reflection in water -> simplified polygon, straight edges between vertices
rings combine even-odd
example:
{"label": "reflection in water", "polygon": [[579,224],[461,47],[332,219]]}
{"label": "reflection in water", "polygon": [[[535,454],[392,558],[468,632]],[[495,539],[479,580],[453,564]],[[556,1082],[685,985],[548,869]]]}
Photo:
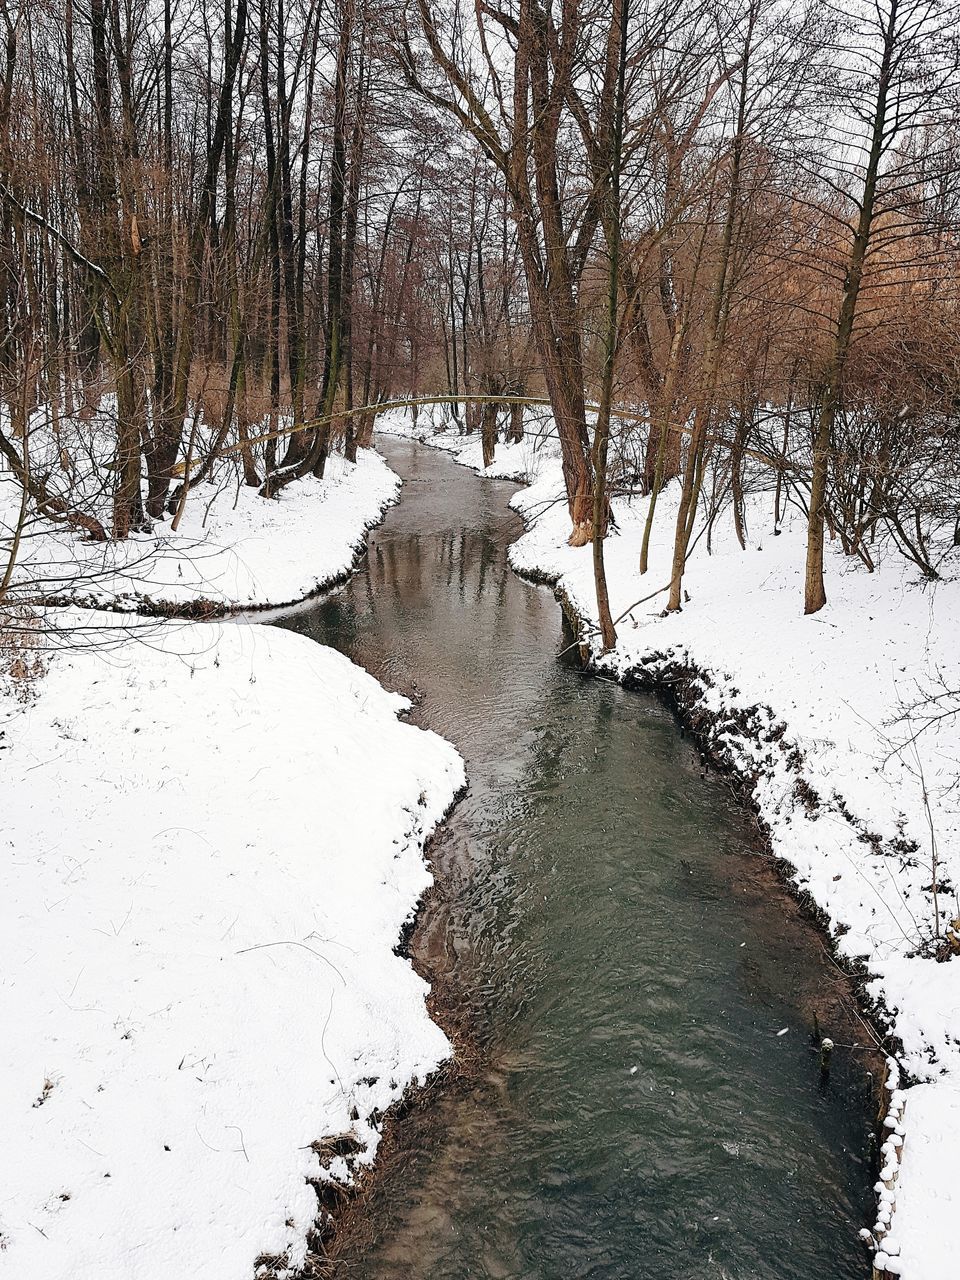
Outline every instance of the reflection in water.
{"label": "reflection in water", "polygon": [[569,1280],[573,1278],[832,1280],[869,1274],[855,1234],[867,1211],[869,1081],[861,1063],[839,1057],[830,1085],[820,1089],[809,1036],[814,1011],[837,1040],[851,1040],[837,984],[815,935],[780,889],[722,783],[704,773],[669,715],[654,701],[586,677],[553,657],[563,646],[560,612],[549,593],[519,581],[507,568],[506,548],[520,528],[505,506],[513,486],[478,479],[437,453],[407,442],[386,441],[385,453],[405,480],[402,503],[370,537],[368,562],[342,590],[283,623],[341,649],[388,685],[418,698],[418,720],[450,738],[466,757],[470,787],[433,852],[441,890],[416,938],[415,962],[434,979],[451,982],[467,1004],[482,1063],[397,1127],[398,1157],[385,1163],[366,1217],[364,1238],[352,1238],[342,1274],[371,1280]]}

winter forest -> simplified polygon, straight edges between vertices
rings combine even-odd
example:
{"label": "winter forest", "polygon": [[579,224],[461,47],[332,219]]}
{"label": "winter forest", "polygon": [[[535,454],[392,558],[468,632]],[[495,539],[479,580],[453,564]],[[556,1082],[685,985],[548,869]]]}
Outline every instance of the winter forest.
{"label": "winter forest", "polygon": [[892,1280],[953,1280],[960,1251],[960,297],[960,9],[937,0],[158,0],[0,0],[0,1280],[164,1280],[189,1268],[215,1280],[561,1280]]}

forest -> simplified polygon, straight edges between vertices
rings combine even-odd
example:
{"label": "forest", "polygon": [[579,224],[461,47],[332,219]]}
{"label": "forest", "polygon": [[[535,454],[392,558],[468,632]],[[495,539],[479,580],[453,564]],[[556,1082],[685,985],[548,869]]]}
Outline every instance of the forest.
{"label": "forest", "polygon": [[605,535],[611,492],[651,493],[681,477],[667,609],[676,609],[696,511],[721,505],[743,542],[743,495],[753,461],[775,477],[775,502],[806,511],[804,610],[824,605],[824,537],[872,569],[878,546],[892,545],[932,580],[960,533],[957,475],[957,26],[943,5],[900,0],[848,14],[826,5],[641,3],[480,6],[381,3],[139,4],[95,0],[25,9],[7,3],[0,120],[4,337],[0,357],[4,463],[24,492],[24,520],[55,520],[89,539],[121,539],[172,517],[224,458],[265,498],[324,466],[330,451],[370,447],[377,404],[443,397],[458,428],[481,434],[485,455],[522,434],[525,401],[549,408],[560,445],[574,543]]}
{"label": "forest", "polygon": [[161,1280],[190,1268],[214,1280],[502,1280],[506,1278],[940,1280],[956,1275],[960,1063],[960,6],[944,0],[0,0],[0,1022],[18,1031],[0,1053],[8,1153],[0,1153],[0,1276]]}

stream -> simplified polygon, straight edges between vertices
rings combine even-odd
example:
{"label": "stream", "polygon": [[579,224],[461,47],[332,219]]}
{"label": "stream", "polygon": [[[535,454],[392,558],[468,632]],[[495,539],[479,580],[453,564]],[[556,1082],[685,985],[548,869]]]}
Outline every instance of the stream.
{"label": "stream", "polygon": [[412,961],[435,985],[435,1014],[458,1045],[458,1069],[393,1125],[370,1196],[341,1241],[337,1274],[363,1280],[842,1280],[871,1274],[856,1232],[871,1213],[871,1053],[837,1047],[829,1080],[822,1081],[811,1035],[816,1014],[822,1031],[846,1046],[861,1038],[850,992],[815,929],[783,888],[748,813],[680,731],[672,714],[658,700],[585,675],[572,657],[557,658],[571,642],[553,593],[520,580],[508,567],[507,548],[522,530],[507,504],[517,485],[480,478],[441,453],[409,441],[380,436],[381,450],[404,482],[402,501],[369,536],[369,554],[345,587],[280,622],[341,651],[416,702],[415,720],[452,740],[466,759],[469,787],[429,851],[438,881],[411,940]]}

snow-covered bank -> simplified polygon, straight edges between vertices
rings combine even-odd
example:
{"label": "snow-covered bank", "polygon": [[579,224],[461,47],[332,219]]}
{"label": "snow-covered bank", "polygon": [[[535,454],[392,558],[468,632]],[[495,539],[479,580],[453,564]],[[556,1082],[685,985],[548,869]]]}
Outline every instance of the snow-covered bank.
{"label": "snow-covered bank", "polygon": [[[28,530],[17,565],[20,581],[36,580],[45,597],[97,608],[165,613],[184,611],[210,615],[238,608],[252,609],[293,603],[345,579],[364,545],[366,531],[380,520],[384,510],[398,499],[400,481],[373,450],[361,450],[354,466],[337,453],[330,456],[323,481],[309,476],[283,489],[277,500],[265,500],[226,469],[215,483],[203,483],[189,495],[179,528],[173,533],[169,517],[148,534],[133,534],[124,542],[90,543],[68,529],[40,522]],[[11,482],[0,485],[0,531],[15,526],[20,490]]]}
{"label": "snow-covered bank", "polygon": [[[161,1280],[191,1275],[234,1280],[260,1266],[282,1275],[304,1263],[319,1207],[311,1181],[347,1174],[338,1152],[359,1149],[358,1162],[371,1162],[379,1139],[374,1118],[443,1059],[450,1046],[425,1009],[426,985],[393,947],[430,879],[422,846],[464,780],[462,761],[444,740],[396,719],[405,702],[336,652],[289,632],[254,626],[163,623],[138,642],[124,640],[102,653],[57,653],[25,702],[8,683],[0,695],[0,755],[4,800],[0,951],[0,1100],[0,1274],[59,1280]],[[350,1135],[323,1149],[320,1139]]]}
{"label": "snow-covered bank", "polygon": [[[623,680],[661,686],[668,681],[715,756],[745,779],[775,853],[791,865],[797,891],[806,891],[826,918],[841,956],[866,976],[865,991],[888,1026],[909,1086],[894,1092],[878,1187],[877,1260],[886,1272],[913,1280],[945,1280],[957,1270],[960,1185],[953,1173],[960,1150],[960,962],[947,937],[951,919],[960,916],[960,714],[926,726],[924,703],[932,694],[960,687],[956,638],[960,629],[960,563],[946,564],[946,579],[930,585],[898,556],[886,555],[873,575],[835,552],[828,556],[828,608],[810,618],[802,617],[803,518],[794,512],[773,532],[770,493],[759,489],[748,501],[748,550],[739,549],[728,514],[718,519],[710,542],[701,535],[684,579],[689,599],[681,613],[662,617],[663,595],[635,604],[668,582],[677,495],[669,488],[660,498],[647,575],[637,572],[647,499],[615,503],[617,529],[605,546],[613,614],[621,618],[617,651],[594,661]],[[568,517],[553,441],[532,439],[499,454],[490,474],[531,480],[513,501],[529,528],[510,553],[518,571],[555,582],[590,633],[596,624],[591,549],[567,547]],[[478,437],[433,437],[423,419],[418,433],[482,472]],[[412,435],[408,422],[391,420],[384,429]],[[935,926],[933,880],[938,883],[939,926]]]}

